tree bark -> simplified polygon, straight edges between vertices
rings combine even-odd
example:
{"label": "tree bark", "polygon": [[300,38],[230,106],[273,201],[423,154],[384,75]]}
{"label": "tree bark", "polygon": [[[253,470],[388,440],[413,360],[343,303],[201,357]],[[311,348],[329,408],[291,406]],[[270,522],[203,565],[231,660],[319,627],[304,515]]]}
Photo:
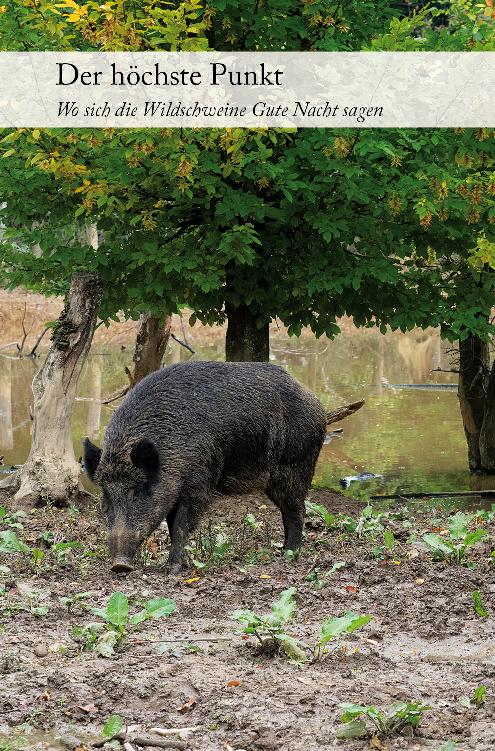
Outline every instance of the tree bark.
{"label": "tree bark", "polygon": [[479,448],[481,460],[481,471],[488,474],[495,474],[495,360],[492,365],[490,373],[486,381],[486,385],[484,417],[479,440]]}
{"label": "tree bark", "polygon": [[130,379],[131,388],[146,376],[161,368],[167,345],[170,337],[172,316],[166,315],[163,320],[145,311],[140,318],[133,359],[134,367]]}
{"label": "tree bark", "polygon": [[269,361],[269,323],[264,323],[260,329],[257,324],[257,316],[245,305],[234,307],[231,303],[226,303],[225,308],[228,322],[226,336],[225,352],[227,361]]}
{"label": "tree bark", "polygon": [[81,491],[80,480],[80,467],[75,458],[71,432],[71,419],[78,381],[91,345],[102,294],[101,282],[97,273],[74,273],[65,307],[52,333],[51,344],[45,363],[33,379],[34,410],[33,431],[31,449],[27,461],[11,482],[18,488],[13,502],[20,508],[29,508],[47,499],[60,503],[67,503]]}
{"label": "tree bark", "polygon": [[[474,335],[470,335],[467,339],[459,342],[459,352],[460,356],[458,392],[461,412],[468,450],[469,471],[476,472],[486,471],[481,452],[480,441],[485,415],[487,382],[489,371],[489,350],[488,343],[483,341]],[[488,449],[489,440],[487,424],[485,444]]]}

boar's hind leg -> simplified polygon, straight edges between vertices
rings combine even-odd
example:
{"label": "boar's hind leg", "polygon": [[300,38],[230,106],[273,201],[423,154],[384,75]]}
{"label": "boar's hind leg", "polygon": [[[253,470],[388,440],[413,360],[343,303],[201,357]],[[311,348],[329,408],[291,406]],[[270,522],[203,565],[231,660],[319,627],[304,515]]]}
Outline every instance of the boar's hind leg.
{"label": "boar's hind leg", "polygon": [[297,550],[301,546],[305,512],[305,500],[309,485],[300,474],[297,467],[279,465],[270,475],[270,480],[266,490],[268,496],[281,511],[284,529],[284,550]]}
{"label": "boar's hind leg", "polygon": [[171,545],[168,562],[170,573],[176,575],[180,573],[181,569],[183,552],[188,536],[196,528],[198,517],[191,507],[183,503],[179,503],[171,513],[167,517],[167,521],[171,539]]}

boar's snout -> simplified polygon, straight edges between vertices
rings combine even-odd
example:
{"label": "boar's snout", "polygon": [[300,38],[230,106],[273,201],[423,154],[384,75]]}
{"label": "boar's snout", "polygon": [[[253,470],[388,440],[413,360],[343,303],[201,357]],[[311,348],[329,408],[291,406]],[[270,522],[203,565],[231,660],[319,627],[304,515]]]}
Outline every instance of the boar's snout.
{"label": "boar's snout", "polygon": [[118,572],[133,571],[133,560],[142,539],[138,532],[129,527],[119,514],[119,516],[109,531],[108,539],[109,549],[112,560],[112,570]]}
{"label": "boar's snout", "polygon": [[131,559],[124,557],[120,556],[115,558],[114,559],[111,567],[111,571],[124,573],[133,571],[134,568]]}

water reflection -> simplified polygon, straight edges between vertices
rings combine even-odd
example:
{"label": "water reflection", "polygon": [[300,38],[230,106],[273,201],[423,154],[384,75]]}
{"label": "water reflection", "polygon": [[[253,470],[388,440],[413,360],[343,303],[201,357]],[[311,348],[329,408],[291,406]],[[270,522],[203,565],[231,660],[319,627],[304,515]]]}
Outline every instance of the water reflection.
{"label": "water reflection", "polygon": [[[491,489],[495,478],[471,477],[466,470],[466,452],[456,390],[412,390],[390,388],[391,384],[420,383],[456,384],[455,374],[432,372],[437,368],[450,368],[449,345],[442,342],[437,330],[404,334],[390,333],[384,336],[374,329],[357,330],[346,322],[342,334],[333,342],[304,336],[297,339],[278,334],[272,337],[272,360],[283,366],[315,392],[329,409],[347,401],[366,398],[366,407],[342,424],[345,432],[323,447],[315,478],[315,484],[337,488],[340,477],[365,471],[384,475],[383,479],[364,484],[352,483],[350,494],[363,497],[370,493],[479,489]],[[101,441],[104,429],[116,405],[101,405],[101,398],[115,392],[126,383],[125,367],[131,365],[131,350],[104,352],[101,347],[90,358],[83,373],[73,420],[73,435],[77,457],[81,455],[81,440],[86,434],[96,441]],[[37,365],[28,360],[10,360],[0,357],[0,454],[5,456],[4,465],[22,463],[28,454],[30,441],[31,381]],[[196,351],[195,359],[223,359],[223,342],[221,337],[200,338],[193,328],[189,341]],[[190,353],[175,342],[170,343],[166,358],[167,364],[192,358]]]}

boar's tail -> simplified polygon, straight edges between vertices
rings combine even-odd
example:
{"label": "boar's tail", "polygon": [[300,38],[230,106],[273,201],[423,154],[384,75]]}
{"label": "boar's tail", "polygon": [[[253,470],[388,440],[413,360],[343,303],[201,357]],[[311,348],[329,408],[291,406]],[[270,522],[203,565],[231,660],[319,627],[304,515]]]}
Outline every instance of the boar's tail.
{"label": "boar's tail", "polygon": [[326,417],[327,425],[337,422],[342,420],[348,416],[353,414],[360,409],[366,401],[362,400],[357,402],[341,407],[339,409],[326,413]]}

